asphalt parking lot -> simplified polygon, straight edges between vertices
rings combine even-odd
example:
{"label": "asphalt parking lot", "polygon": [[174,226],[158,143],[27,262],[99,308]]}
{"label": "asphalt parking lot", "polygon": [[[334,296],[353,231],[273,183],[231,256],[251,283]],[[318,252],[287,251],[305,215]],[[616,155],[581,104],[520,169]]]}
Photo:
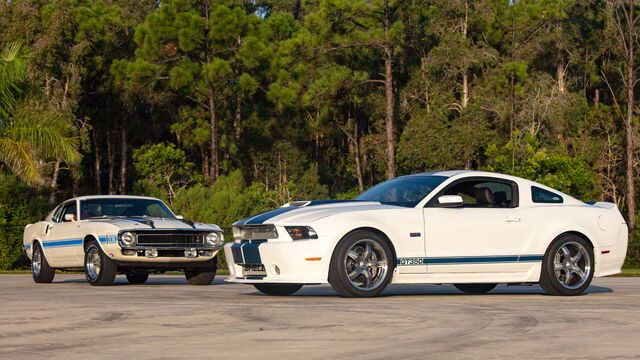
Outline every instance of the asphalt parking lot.
{"label": "asphalt parking lot", "polygon": [[544,295],[539,287],[499,287],[487,295],[465,295],[448,285],[395,285],[388,288],[383,297],[370,299],[340,299],[329,286],[308,286],[290,297],[273,297],[261,295],[251,286],[225,283],[220,276],[212,286],[189,286],[181,276],[152,276],[146,285],[128,285],[122,275],[112,287],[92,287],[78,274],[56,274],[55,284],[34,284],[29,275],[0,275],[0,359],[50,358],[65,359],[88,358],[126,358],[313,359],[342,358],[348,359],[495,358],[578,358],[583,359],[640,358],[640,278],[604,278],[595,280],[585,296],[573,297],[556,297]]}

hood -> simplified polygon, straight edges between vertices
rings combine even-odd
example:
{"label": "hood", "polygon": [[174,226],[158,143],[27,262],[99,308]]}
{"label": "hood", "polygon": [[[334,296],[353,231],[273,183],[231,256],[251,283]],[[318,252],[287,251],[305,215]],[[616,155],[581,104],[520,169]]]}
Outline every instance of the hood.
{"label": "hood", "polygon": [[170,229],[201,230],[221,230],[216,225],[199,223],[195,223],[185,220],[162,218],[141,218],[119,217],[117,218],[91,219],[91,221],[106,223],[108,223],[123,229]]}
{"label": "hood", "polygon": [[353,200],[316,200],[312,201],[299,201],[288,203],[277,209],[273,210],[240,220],[233,224],[234,226],[241,225],[250,225],[282,223],[305,225],[322,218],[348,212],[372,210],[403,208],[399,206],[381,204],[381,202]]}

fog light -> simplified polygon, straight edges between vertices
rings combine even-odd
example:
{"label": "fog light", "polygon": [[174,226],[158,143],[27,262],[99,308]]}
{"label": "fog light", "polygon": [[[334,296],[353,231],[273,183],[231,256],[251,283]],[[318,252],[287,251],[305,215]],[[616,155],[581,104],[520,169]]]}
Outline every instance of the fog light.
{"label": "fog light", "polygon": [[124,250],[122,251],[123,255],[128,256],[134,256],[138,253],[137,252],[136,250],[132,250],[128,249],[130,250]]}
{"label": "fog light", "polygon": [[198,256],[197,250],[195,249],[187,249],[189,250],[185,250],[184,253],[185,257],[190,258],[194,258]]}
{"label": "fog light", "polygon": [[158,256],[158,252],[157,249],[146,249],[145,252],[145,256],[150,258],[154,258]]}

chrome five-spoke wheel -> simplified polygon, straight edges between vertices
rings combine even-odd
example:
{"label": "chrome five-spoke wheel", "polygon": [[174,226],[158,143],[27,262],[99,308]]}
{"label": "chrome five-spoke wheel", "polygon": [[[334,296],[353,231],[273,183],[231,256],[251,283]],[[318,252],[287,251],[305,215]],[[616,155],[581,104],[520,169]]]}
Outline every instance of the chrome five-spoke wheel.
{"label": "chrome five-spoke wheel", "polygon": [[346,275],[353,286],[360,290],[374,290],[383,283],[388,271],[388,259],[384,250],[380,244],[373,240],[369,239],[362,239],[351,246],[344,259],[344,264]]}
{"label": "chrome five-spoke wheel", "polygon": [[590,284],[594,273],[594,260],[593,249],[590,243],[582,237],[575,234],[565,234],[555,240],[548,249],[545,255],[542,266],[540,280],[541,287],[548,293],[554,295],[576,295],[580,294],[586,290]]}
{"label": "chrome five-spoke wheel", "polygon": [[569,241],[559,248],[554,257],[554,272],[557,280],[565,287],[569,289],[575,289],[579,288],[587,281],[590,274],[592,265],[590,260],[589,253],[585,246],[575,241]]}
{"label": "chrome five-spoke wheel", "polygon": [[387,239],[381,234],[364,230],[357,230],[345,236],[337,245],[331,260],[329,272],[329,281],[334,290],[342,297],[370,297],[379,295],[390,282],[395,260],[392,249]]}

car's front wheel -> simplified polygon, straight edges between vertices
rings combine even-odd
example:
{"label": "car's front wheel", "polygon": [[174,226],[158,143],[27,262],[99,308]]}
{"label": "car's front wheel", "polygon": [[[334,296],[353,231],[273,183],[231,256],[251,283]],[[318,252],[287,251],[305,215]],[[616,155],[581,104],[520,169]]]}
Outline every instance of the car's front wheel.
{"label": "car's front wheel", "polygon": [[127,274],[126,272],[126,277],[129,283],[134,284],[144,284],[148,280],[149,274],[150,273],[144,272],[128,272]]}
{"label": "car's front wheel", "polygon": [[40,244],[36,242],[33,246],[32,259],[31,263],[32,271],[32,275],[34,282],[39,283],[51,283],[55,275],[55,269],[50,267]]}
{"label": "car's front wheel", "polygon": [[115,278],[117,271],[117,266],[102,250],[99,245],[94,239],[86,244],[84,263],[85,276],[88,282],[93,286],[104,286],[111,285]]}
{"label": "car's front wheel", "polygon": [[302,288],[304,284],[254,284],[254,287],[261,292],[268,295],[277,296],[285,296],[290,295],[296,292]]}
{"label": "car's front wheel", "polygon": [[368,231],[360,230],[351,233],[339,242],[332,257],[329,273],[329,281],[334,290],[342,297],[371,297],[379,295],[389,283],[392,275],[394,260],[392,251],[387,241],[381,235]]}
{"label": "car's front wheel", "polygon": [[217,269],[217,258],[214,257],[211,263],[211,266],[206,267],[192,268],[185,269],[185,276],[189,284],[194,285],[208,285],[212,283],[215,277]]}
{"label": "car's front wheel", "polygon": [[592,280],[594,272],[594,261],[593,250],[590,244],[584,238],[571,234],[567,234],[554,241],[547,251],[544,258],[541,271],[540,284],[543,289],[548,293],[552,295],[578,295],[585,291],[589,286]]}
{"label": "car's front wheel", "polygon": [[479,283],[475,284],[454,284],[455,287],[461,291],[470,294],[483,294],[488,292],[494,289],[498,285],[491,283]]}

